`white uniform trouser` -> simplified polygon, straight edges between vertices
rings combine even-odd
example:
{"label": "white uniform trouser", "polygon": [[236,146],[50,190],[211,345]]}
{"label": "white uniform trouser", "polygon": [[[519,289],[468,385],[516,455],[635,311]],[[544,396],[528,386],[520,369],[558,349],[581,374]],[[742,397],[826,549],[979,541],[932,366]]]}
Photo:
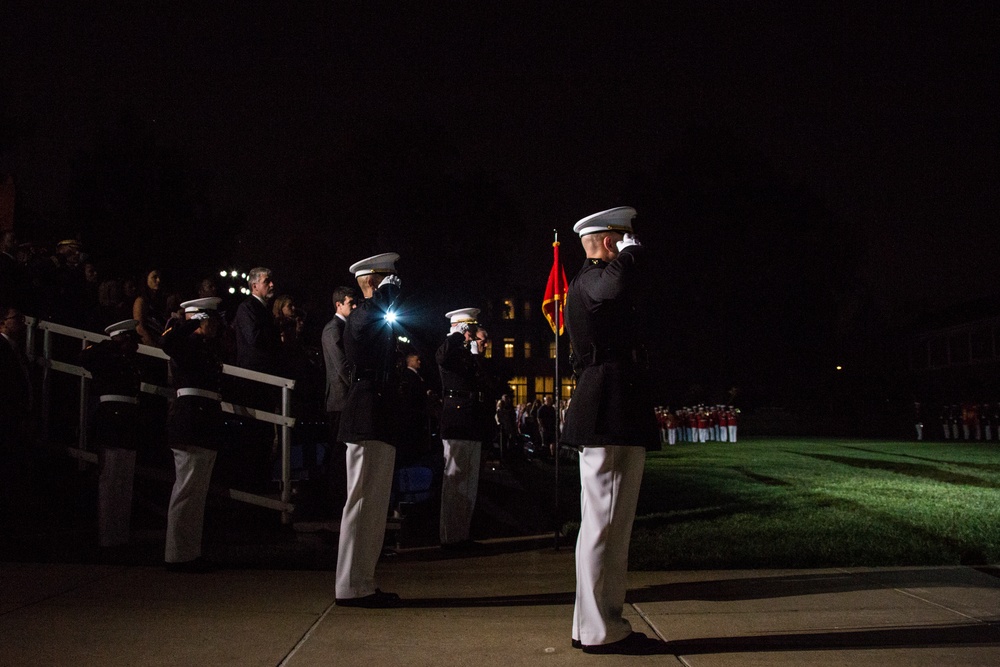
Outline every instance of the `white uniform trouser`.
{"label": "white uniform trouser", "polygon": [[628,550],[645,459],[645,451],[642,447],[610,446],[606,447],[584,447],[580,455],[581,497],[581,524],[576,547],[576,593],[572,637],[585,645],[607,644],[624,639],[631,631],[631,626],[622,616],[627,586]]}
{"label": "white uniform trouser", "polygon": [[364,597],[375,592],[374,574],[384,541],[396,451],[394,447],[382,441],[369,440],[358,443],[346,443],[347,495],[340,526],[335,591],[336,598],[345,599]]}
{"label": "white uniform trouser", "polygon": [[469,539],[471,522],[477,496],[481,453],[481,445],[479,441],[453,439],[443,439],[444,467],[442,483],[439,538],[442,544],[462,542]]}
{"label": "white uniform trouser", "polygon": [[193,560],[201,556],[205,508],[212,472],[217,455],[216,451],[199,447],[192,446],[185,450],[173,449],[176,478],[173,487],[168,508],[165,559],[166,563],[179,563]]}
{"label": "white uniform trouser", "polygon": [[100,546],[105,547],[127,544],[129,536],[136,451],[118,448],[105,448],[101,453],[101,465],[98,483],[98,529]]}
{"label": "white uniform trouser", "polygon": [[729,442],[733,443],[737,442],[737,426],[728,426],[729,436]]}

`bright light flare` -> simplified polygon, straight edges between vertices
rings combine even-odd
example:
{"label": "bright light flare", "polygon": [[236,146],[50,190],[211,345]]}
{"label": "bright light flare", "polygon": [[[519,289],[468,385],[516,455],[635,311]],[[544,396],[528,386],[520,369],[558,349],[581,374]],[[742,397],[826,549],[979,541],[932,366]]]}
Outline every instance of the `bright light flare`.
{"label": "bright light flare", "polygon": [[385,314],[385,319],[388,323],[392,324],[397,320],[397,316],[395,312],[390,311]]}

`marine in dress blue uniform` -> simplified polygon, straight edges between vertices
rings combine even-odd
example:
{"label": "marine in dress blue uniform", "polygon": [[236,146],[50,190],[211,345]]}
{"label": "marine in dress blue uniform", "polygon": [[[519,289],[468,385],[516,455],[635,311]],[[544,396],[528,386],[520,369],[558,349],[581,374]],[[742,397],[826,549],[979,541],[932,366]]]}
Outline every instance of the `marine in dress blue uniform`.
{"label": "marine in dress blue uniform", "polygon": [[485,332],[477,326],[478,308],[465,308],[451,311],[445,315],[451,321],[449,333],[435,354],[442,382],[443,401],[440,423],[444,457],[439,534],[442,547],[446,549],[468,546],[471,522],[477,496],[482,444],[491,416],[487,407],[487,394],[486,378],[481,368],[478,334]]}
{"label": "marine in dress blue uniform", "polygon": [[566,415],[563,442],[580,447],[581,525],[576,548],[576,595],[572,633],[573,645],[589,653],[655,653],[663,645],[633,630],[623,617],[629,543],[647,449],[658,449],[660,445],[654,411],[647,387],[645,357],[637,328],[640,303],[634,298],[640,276],[639,271],[646,251],[632,235],[632,221],[637,212],[629,207],[617,207],[588,216],[574,225],[588,258],[568,287],[565,322],[573,345],[577,386]]}
{"label": "marine in dress blue uniform", "polygon": [[400,280],[394,264],[400,257],[395,253],[383,253],[356,263],[349,268],[355,276],[364,298],[348,319],[344,334],[345,353],[352,381],[340,422],[339,440],[346,443],[347,497],[342,513],[339,537],[335,598],[338,606],[378,608],[396,606],[399,602],[399,595],[379,590],[375,584],[375,570],[383,542],[392,483],[398,428],[394,413],[399,401],[399,366],[397,337],[389,316],[400,293]]}
{"label": "marine in dress blue uniform", "polygon": [[136,354],[138,349],[137,320],[129,319],[108,326],[104,332],[111,338],[86,347],[81,354],[81,365],[91,374],[93,394],[98,397],[98,403],[91,417],[89,443],[98,449],[99,459],[98,500],[98,534],[100,547],[111,547],[126,544],[129,540],[135,464],[138,441],[138,398],[140,390],[140,373]]}
{"label": "marine in dress blue uniform", "polygon": [[181,303],[187,319],[177,323],[162,334],[162,348],[169,355],[172,381],[176,394],[168,415],[168,443],[173,453],[176,475],[168,508],[165,559],[168,570],[197,573],[211,571],[214,566],[202,557],[202,543],[205,505],[219,445],[222,417],[220,388],[223,374],[222,349],[218,336],[223,321],[216,315],[221,298],[209,297]]}

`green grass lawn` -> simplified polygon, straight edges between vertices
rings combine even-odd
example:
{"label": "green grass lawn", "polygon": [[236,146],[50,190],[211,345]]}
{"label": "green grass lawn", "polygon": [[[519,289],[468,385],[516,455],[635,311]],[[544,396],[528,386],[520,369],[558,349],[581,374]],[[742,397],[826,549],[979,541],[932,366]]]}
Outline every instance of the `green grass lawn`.
{"label": "green grass lawn", "polygon": [[860,440],[756,438],[735,443],[682,444],[648,455],[630,553],[632,569],[742,568],[983,564],[1000,563],[1000,443],[927,443]]}

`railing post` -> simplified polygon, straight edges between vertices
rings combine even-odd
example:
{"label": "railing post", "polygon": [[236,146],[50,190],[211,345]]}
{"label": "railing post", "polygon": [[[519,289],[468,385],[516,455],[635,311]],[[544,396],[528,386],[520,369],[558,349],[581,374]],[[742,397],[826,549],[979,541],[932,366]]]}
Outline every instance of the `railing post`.
{"label": "railing post", "polygon": [[[80,378],[80,406],[78,444],[79,448],[83,451],[87,451],[88,442],[87,439],[89,395],[89,380],[84,374]],[[81,350],[85,349],[88,344],[87,339],[81,339]],[[81,459],[78,463],[78,467],[82,470],[86,468],[85,462]]]}
{"label": "railing post", "polygon": [[43,443],[49,444],[50,434],[49,424],[51,415],[50,413],[51,405],[51,372],[52,350],[52,332],[45,328],[43,336],[43,357],[41,411],[41,439]]}
{"label": "railing post", "polygon": [[[281,427],[282,441],[282,476],[281,499],[283,503],[290,503],[291,499],[291,429],[285,421]],[[291,390],[286,386],[282,386],[282,416],[287,420],[291,415]],[[287,524],[291,522],[291,514],[286,511],[282,511],[282,523]]]}
{"label": "railing post", "polygon": [[29,323],[26,329],[25,342],[25,355],[29,361],[34,362],[36,357],[35,350],[35,343],[36,331],[38,320],[34,318],[29,318]]}

